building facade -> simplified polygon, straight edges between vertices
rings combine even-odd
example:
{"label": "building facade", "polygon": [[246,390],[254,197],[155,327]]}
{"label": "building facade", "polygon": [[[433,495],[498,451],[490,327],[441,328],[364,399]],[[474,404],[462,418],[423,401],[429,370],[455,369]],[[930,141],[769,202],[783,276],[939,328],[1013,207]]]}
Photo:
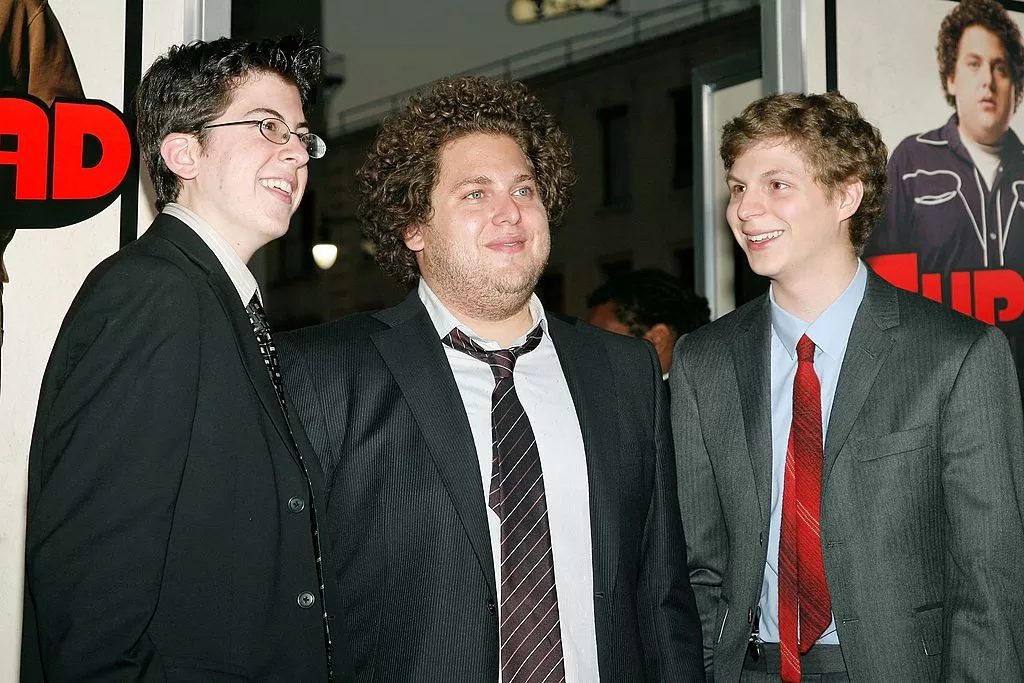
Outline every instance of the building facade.
{"label": "building facade", "polygon": [[[695,144],[691,76],[693,69],[743,53],[760,51],[761,29],[758,2],[747,2],[748,8],[644,39],[626,39],[620,47],[521,78],[540,97],[572,140],[578,180],[573,203],[562,225],[553,229],[551,258],[537,291],[548,309],[585,317],[587,295],[610,275],[633,268],[654,267],[676,274],[693,287],[694,263],[693,149]],[[274,326],[284,329],[332,319],[345,314],[392,305],[404,296],[406,291],[380,274],[356,218],[355,175],[376,133],[375,123],[332,135],[327,156],[310,170],[318,185],[304,204],[305,227],[268,247],[268,294]],[[337,261],[330,270],[321,271],[298,255],[302,249],[308,254],[314,238],[328,238],[339,246]]]}

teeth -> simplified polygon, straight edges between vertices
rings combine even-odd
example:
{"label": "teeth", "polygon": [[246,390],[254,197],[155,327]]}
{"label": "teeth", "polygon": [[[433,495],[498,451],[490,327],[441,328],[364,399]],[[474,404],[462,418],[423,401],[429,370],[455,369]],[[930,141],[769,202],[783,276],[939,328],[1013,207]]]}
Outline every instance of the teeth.
{"label": "teeth", "polygon": [[753,236],[747,236],[748,241],[757,243],[780,236],[783,232],[780,230]]}
{"label": "teeth", "polygon": [[290,195],[292,192],[292,184],[282,179],[273,178],[271,179],[261,179],[260,182],[263,186],[280,190]]}

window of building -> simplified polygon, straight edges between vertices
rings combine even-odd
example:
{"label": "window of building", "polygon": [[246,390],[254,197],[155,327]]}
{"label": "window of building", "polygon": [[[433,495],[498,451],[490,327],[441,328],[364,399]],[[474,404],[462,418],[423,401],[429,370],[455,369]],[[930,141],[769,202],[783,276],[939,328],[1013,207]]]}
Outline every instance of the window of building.
{"label": "window of building", "polygon": [[695,250],[691,247],[673,249],[673,255],[676,268],[676,273],[683,286],[691,290],[695,288]]}
{"label": "window of building", "polygon": [[605,206],[628,204],[630,197],[629,151],[628,109],[625,105],[600,110],[598,116],[601,127],[602,141],[603,184],[604,190],[603,202]]}
{"label": "window of building", "polygon": [[688,86],[672,92],[674,114],[674,163],[673,188],[683,188],[692,187],[693,183],[693,116],[692,87]]}
{"label": "window of building", "polygon": [[628,273],[632,270],[632,259],[628,257],[620,257],[606,260],[600,263],[600,269],[606,281],[609,281],[621,275]]}

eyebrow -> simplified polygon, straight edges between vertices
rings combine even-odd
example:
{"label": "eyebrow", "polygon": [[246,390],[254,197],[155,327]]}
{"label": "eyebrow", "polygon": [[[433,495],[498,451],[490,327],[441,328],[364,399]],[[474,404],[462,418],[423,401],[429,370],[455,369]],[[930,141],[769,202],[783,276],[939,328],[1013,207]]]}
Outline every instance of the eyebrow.
{"label": "eyebrow", "polygon": [[[245,115],[246,117],[260,114],[286,121],[284,115],[274,109],[266,107],[257,107],[248,111]],[[308,124],[304,119],[295,126],[296,129],[301,128],[309,128]]]}
{"label": "eyebrow", "polygon": [[[793,171],[781,168],[773,168],[765,171],[758,176],[763,179],[773,176],[782,175],[791,176],[795,175]],[[727,174],[726,181],[733,181],[740,184],[746,184],[730,172]]]}
{"label": "eyebrow", "polygon": [[[464,179],[451,186],[450,192],[456,192],[462,188],[469,185],[491,185],[495,182],[488,176],[482,175]],[[517,184],[525,181],[534,179],[533,175],[526,173],[522,173],[515,177],[512,184]]]}

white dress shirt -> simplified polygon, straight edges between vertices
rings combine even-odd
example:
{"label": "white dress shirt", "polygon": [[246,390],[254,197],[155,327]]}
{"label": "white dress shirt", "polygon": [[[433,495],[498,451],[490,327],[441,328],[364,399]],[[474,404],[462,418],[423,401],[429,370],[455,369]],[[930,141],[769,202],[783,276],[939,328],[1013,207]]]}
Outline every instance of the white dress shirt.
{"label": "white dress shirt", "polygon": [[166,204],[162,212],[176,218],[184,223],[194,231],[212,251],[227,273],[238,292],[244,306],[248,306],[254,293],[258,295],[262,305],[262,297],[259,291],[257,281],[245,263],[231,247],[229,243],[211,226],[198,215],[183,205],[174,202]]}
{"label": "white dress shirt", "polygon": [[[544,478],[566,679],[566,683],[588,683],[599,680],[594,609],[593,564],[587,464],[579,421],[553,342],[548,332],[544,309],[534,294],[529,303],[534,328],[539,323],[546,332],[537,348],[517,358],[514,370],[515,387],[535,435]],[[486,507],[490,487],[492,459],[491,396],[495,381],[489,365],[467,354],[444,345],[466,411],[479,460],[482,499]],[[496,341],[484,339],[454,317],[421,278],[418,293],[441,339],[456,326],[486,351],[502,348]],[[500,519],[488,506],[487,517],[496,582],[501,583]],[[517,346],[525,342],[525,334],[510,345]]]}

